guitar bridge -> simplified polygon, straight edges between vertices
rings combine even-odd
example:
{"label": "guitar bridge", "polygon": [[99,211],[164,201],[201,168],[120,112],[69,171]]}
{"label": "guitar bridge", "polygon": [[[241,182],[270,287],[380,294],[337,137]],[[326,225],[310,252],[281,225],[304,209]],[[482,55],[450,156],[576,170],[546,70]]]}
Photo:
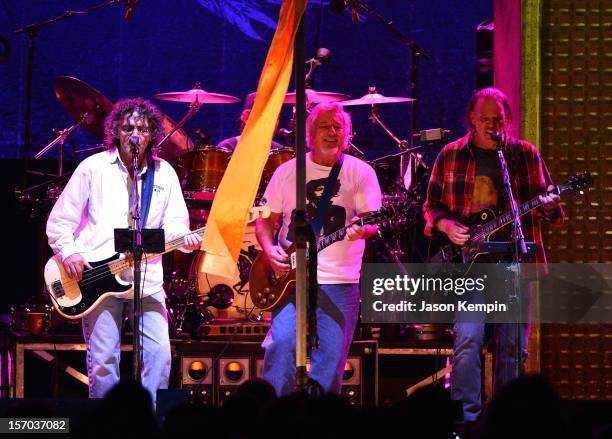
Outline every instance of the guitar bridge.
{"label": "guitar bridge", "polygon": [[55,297],[58,298],[65,296],[65,292],[62,284],[60,280],[55,280],[51,285],[51,287],[53,291]]}

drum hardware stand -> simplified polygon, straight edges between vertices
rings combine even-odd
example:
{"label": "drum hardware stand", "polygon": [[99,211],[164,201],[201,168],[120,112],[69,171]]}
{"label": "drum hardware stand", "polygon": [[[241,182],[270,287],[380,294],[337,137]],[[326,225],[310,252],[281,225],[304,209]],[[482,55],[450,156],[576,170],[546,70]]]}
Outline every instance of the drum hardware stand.
{"label": "drum hardware stand", "polygon": [[37,198],[35,199],[30,198],[30,193],[49,186],[59,182],[68,178],[72,173],[63,174],[62,176],[57,176],[49,174],[44,173],[40,173],[36,171],[28,171],[28,173],[38,175],[40,174],[47,177],[52,177],[52,179],[48,181],[42,183],[22,190],[15,189],[14,191],[16,199],[21,203],[25,203],[31,201],[35,203],[39,203],[43,201],[43,200]]}
{"label": "drum hardware stand", "polygon": [[77,11],[67,11],[60,16],[36,23],[28,25],[13,32],[14,35],[24,34],[28,33],[28,52],[26,72],[26,98],[24,114],[24,141],[23,164],[24,175],[22,184],[23,188],[27,186],[27,172],[29,164],[29,153],[31,145],[31,107],[33,87],[33,67],[35,48],[35,42],[39,30],[57,22],[76,16],[84,15],[99,9],[120,4],[125,4],[127,0],[110,0],[101,4]]}
{"label": "drum hardware stand", "polygon": [[385,161],[385,160],[413,153],[415,151],[424,148],[421,146],[417,146],[407,149],[406,149],[397,153],[393,153],[388,155],[383,156],[368,162],[370,164],[375,166],[380,162]]}
{"label": "drum hardware stand", "polygon": [[352,141],[356,134],[357,133],[353,133],[348,142],[348,150],[347,152],[353,151],[353,150],[357,153],[356,156],[361,159],[362,159],[366,156],[365,155],[364,151],[357,147]]}
{"label": "drum hardware stand", "polygon": [[[28,194],[44,187],[48,187],[47,192],[47,200],[51,199],[48,192],[52,190],[52,185],[71,175],[71,172],[65,176],[63,173],[63,146],[66,139],[73,133],[75,129],[82,125],[86,120],[88,115],[86,112],[79,122],[67,128],[57,132],[58,136],[35,155],[33,159],[38,159],[56,145],[58,145],[58,157],[57,174],[52,174],[30,170],[26,170],[25,173],[31,175],[36,175],[44,177],[51,178],[51,180],[45,182],[22,190],[15,189],[15,195],[18,201],[23,202],[30,201],[41,202],[41,199],[31,200]],[[35,214],[34,207],[31,214]]]}
{"label": "drum hardware stand", "polygon": [[100,152],[106,149],[106,146],[103,144],[98,144],[98,145],[91,147],[81,149],[77,149],[73,150],[73,153],[78,155],[91,153],[95,153]]}
{"label": "drum hardware stand", "polygon": [[[178,304],[179,309],[174,317],[175,327],[175,331],[180,334],[186,334],[189,336],[197,336],[197,333],[200,326],[204,324],[209,324],[214,320],[213,316],[207,308],[200,306],[201,304],[199,297],[194,285],[190,285],[187,291],[186,296],[182,303]],[[193,328],[183,328],[188,319],[188,313],[191,312],[201,315],[201,320],[196,321]],[[173,314],[175,311],[173,307]]]}
{"label": "drum hardware stand", "polygon": [[[381,119],[379,109],[375,105],[371,105],[371,113],[369,119],[373,124],[378,124],[391,138],[397,145],[400,151],[401,152],[390,156],[386,156],[380,159],[400,156],[400,161],[399,178],[402,179],[406,171],[406,167],[404,153],[411,153],[411,158],[410,162],[415,162],[415,156],[412,152],[422,147],[414,147],[413,142],[413,135],[409,136],[409,140],[400,140],[384,123]],[[369,87],[369,93],[372,94],[377,93],[376,87]],[[416,100],[411,102],[415,104]],[[413,132],[413,128],[411,128],[411,133]],[[414,115],[414,108],[413,113]]]}
{"label": "drum hardware stand", "polygon": [[[194,116],[199,110],[202,104],[199,100],[198,96],[196,94],[195,100],[190,103],[188,112],[183,117],[173,128],[173,129],[166,134],[154,147],[154,151],[158,151],[168,139],[178,130],[182,128],[184,124]],[[196,83],[192,89],[201,89],[200,83]]]}
{"label": "drum hardware stand", "polygon": [[57,144],[58,146],[58,165],[57,176],[61,178],[63,171],[63,146],[67,138],[73,133],[75,129],[82,125],[86,120],[90,113],[85,113],[82,117],[80,121],[65,129],[61,130],[57,132],[58,136],[34,156],[34,159],[38,159],[53,147]]}
{"label": "drum hardware stand", "polygon": [[381,232],[380,227],[377,233],[394,262],[399,266],[403,265],[401,259],[404,255],[405,257],[405,252],[401,248],[400,244],[397,238],[397,233],[394,231],[392,231],[394,244],[390,244],[388,240],[382,235],[382,230]]}
{"label": "drum hardware stand", "polygon": [[[400,150],[408,149],[408,142],[405,140],[401,140],[395,136],[380,118],[380,111],[376,105],[371,105],[371,113],[369,117],[371,123],[380,125],[383,129],[393,140],[398,146]],[[377,93],[376,87],[371,86],[373,87],[369,87],[369,93],[373,94]]]}

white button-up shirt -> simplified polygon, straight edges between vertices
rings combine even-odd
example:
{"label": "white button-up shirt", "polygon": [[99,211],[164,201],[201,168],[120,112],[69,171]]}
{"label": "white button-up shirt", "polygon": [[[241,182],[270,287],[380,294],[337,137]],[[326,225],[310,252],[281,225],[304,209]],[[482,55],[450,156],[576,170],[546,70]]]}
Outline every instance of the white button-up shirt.
{"label": "white button-up shirt", "polygon": [[[87,261],[99,261],[110,257],[116,253],[114,249],[114,228],[127,228],[129,213],[128,172],[115,147],[89,157],[79,164],[52,210],[47,223],[47,234],[49,244],[55,253],[60,254],[63,261],[70,255],[80,253]],[[163,159],[155,158],[154,162],[156,167],[152,197],[145,228],[163,228],[166,242],[189,233],[189,220],[188,213],[177,176],[173,168]],[[163,286],[163,272],[161,256],[147,260],[147,264],[142,263],[143,295],[147,296],[161,291]],[[142,202],[142,182],[147,168],[146,163],[138,175],[139,193]]]}

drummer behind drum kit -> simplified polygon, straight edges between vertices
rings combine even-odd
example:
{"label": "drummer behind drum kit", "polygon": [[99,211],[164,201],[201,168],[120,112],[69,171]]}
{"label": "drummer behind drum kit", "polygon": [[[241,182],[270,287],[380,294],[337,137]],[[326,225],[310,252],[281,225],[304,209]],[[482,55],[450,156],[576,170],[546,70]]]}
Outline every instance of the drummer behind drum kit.
{"label": "drummer behind drum kit", "polygon": [[[164,265],[166,275],[165,288],[168,293],[168,307],[176,335],[198,336],[206,324],[219,321],[236,323],[247,320],[252,322],[267,321],[271,316],[255,307],[249,297],[249,273],[254,260],[261,249],[255,237],[254,226],[248,225],[246,231],[235,277],[231,280],[199,272],[202,253],[198,251],[188,254],[175,252],[165,256]],[[180,180],[190,215],[191,229],[201,227],[207,220],[210,207],[228,164],[233,151],[212,145],[196,147],[182,127],[199,109],[202,104],[223,104],[240,102],[238,98],[229,95],[206,92],[197,83],[192,90],[156,94],[155,99],[189,104],[189,110],[178,124],[162,113],[164,138],[155,147],[158,155],[174,167]],[[16,192],[18,199],[25,204],[38,204],[39,208],[51,206],[57,199],[65,183],[62,166],[64,141],[79,125],[101,140],[104,136],[104,120],[112,109],[112,103],[93,87],[74,77],[63,76],[56,79],[54,83],[56,97],[77,123],[59,132],[58,137],[40,151],[34,158],[38,158],[58,144],[58,175],[42,174],[53,177],[49,182]],[[410,153],[417,148],[407,149],[407,142],[398,140],[381,121],[376,110],[376,105],[413,101],[414,99],[402,97],[385,97],[371,87],[368,94],[358,99],[347,100],[350,96],[339,93],[306,90],[308,106],[319,103],[339,101],[342,106],[369,105],[376,120],[397,143],[401,151],[393,157]],[[293,148],[287,147],[272,150],[263,171],[258,196],[260,200],[266,186],[275,170],[295,155]],[[395,194],[387,194],[388,199],[398,199],[398,205],[408,192],[399,190]],[[74,151],[80,153],[89,153],[104,150],[104,145]],[[296,104],[295,93],[287,93],[284,104]],[[44,187],[48,187],[46,196],[36,198],[32,195]]]}

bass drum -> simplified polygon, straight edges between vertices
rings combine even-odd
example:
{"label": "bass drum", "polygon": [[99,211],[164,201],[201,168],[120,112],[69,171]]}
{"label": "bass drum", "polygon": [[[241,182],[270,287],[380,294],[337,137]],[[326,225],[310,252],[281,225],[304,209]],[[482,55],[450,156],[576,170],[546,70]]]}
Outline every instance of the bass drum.
{"label": "bass drum", "polygon": [[262,196],[273,174],[278,167],[295,156],[295,149],[288,147],[275,149],[270,151],[269,156],[263,170],[259,190],[259,196]]}
{"label": "bass drum", "polygon": [[189,300],[190,290],[195,290],[197,294],[214,318],[221,319],[244,320],[256,320],[269,319],[271,316],[269,312],[262,313],[260,309],[255,307],[250,297],[248,280],[251,267],[254,260],[261,249],[256,239],[254,226],[248,225],[243,239],[243,243],[238,261],[237,271],[232,279],[200,272],[199,268],[203,260],[203,252],[197,251],[190,254],[175,251],[172,256],[172,269],[166,272],[170,273],[166,286],[169,296],[175,301]]}
{"label": "bass drum", "polygon": [[188,183],[188,189],[199,192],[215,192],[219,186],[231,157],[232,151],[225,148],[213,146],[206,147],[197,149],[193,154],[190,165],[189,175],[187,179]]}

